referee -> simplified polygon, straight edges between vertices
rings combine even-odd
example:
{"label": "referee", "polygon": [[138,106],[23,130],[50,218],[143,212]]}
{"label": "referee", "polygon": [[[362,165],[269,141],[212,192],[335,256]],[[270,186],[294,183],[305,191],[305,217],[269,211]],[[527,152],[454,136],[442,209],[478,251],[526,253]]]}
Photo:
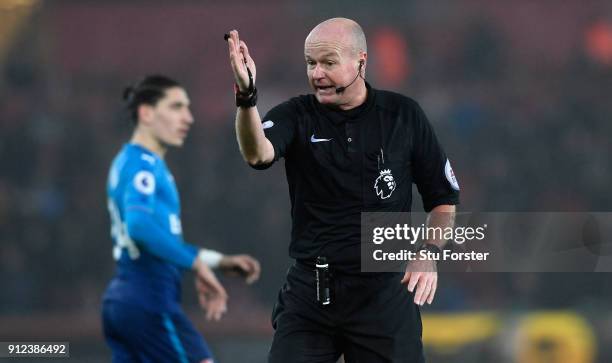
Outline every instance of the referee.
{"label": "referee", "polygon": [[[287,274],[287,281],[280,291],[272,316],[275,332],[268,362],[278,363],[307,362],[335,363],[342,354],[346,362],[424,362],[419,306],[433,301],[437,285],[435,261],[421,260],[409,263],[405,275],[389,273],[360,273],[360,215],[365,211],[410,212],[412,199],[411,186],[415,182],[422,197],[426,212],[441,212],[430,215],[429,226],[453,227],[455,206],[459,201],[459,188],[449,163],[423,111],[415,101],[402,95],[372,88],[365,80],[367,49],[365,35],[357,22],[343,18],[333,18],[318,24],[306,38],[304,50],[308,80],[314,94],[293,98],[273,108],[261,119],[257,109],[256,68],[245,43],[234,29],[227,37],[231,64],[234,73],[237,110],[236,131],[241,152],[245,160],[255,169],[265,169],[284,156],[291,202],[292,232],[289,253],[296,261]],[[421,248],[438,252],[445,241],[425,241]]]}

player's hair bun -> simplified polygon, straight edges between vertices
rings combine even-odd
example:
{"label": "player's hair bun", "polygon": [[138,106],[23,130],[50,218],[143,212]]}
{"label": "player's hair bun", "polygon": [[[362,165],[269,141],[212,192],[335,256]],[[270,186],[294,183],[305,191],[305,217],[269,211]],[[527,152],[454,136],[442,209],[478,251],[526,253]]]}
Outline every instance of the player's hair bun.
{"label": "player's hair bun", "polygon": [[129,102],[135,93],[135,89],[133,86],[129,86],[124,89],[122,97],[123,97],[123,100]]}

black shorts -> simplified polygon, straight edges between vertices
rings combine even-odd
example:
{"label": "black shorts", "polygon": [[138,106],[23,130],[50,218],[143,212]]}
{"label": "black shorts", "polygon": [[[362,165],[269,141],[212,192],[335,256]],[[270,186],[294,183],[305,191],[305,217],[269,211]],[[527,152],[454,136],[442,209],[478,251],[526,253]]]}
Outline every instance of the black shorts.
{"label": "black shorts", "polygon": [[362,362],[367,363],[390,362],[423,363],[424,359],[422,344],[422,327],[419,308],[413,301],[413,296],[400,282],[402,275],[392,274],[334,275],[332,279],[332,305],[323,306],[316,302],[316,282],[314,270],[297,263],[288,270],[287,281],[280,291],[277,302],[272,313],[272,322],[275,332],[268,363],[335,363],[343,353],[346,363]]}

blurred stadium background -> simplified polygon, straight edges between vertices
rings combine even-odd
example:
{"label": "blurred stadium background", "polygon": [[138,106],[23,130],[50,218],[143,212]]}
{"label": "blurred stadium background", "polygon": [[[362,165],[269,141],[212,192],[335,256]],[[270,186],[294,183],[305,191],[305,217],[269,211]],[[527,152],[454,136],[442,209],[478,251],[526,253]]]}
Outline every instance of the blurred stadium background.
{"label": "blurred stadium background", "polygon": [[[229,314],[219,323],[206,323],[194,297],[191,276],[185,276],[184,305],[212,345],[219,362],[264,362],[272,333],[268,317],[288,265],[289,200],[282,162],[264,174],[248,168],[240,158],[233,130],[234,105],[227,51],[221,35],[232,28],[239,29],[256,61],[261,112],[294,95],[308,92],[303,57],[303,40],[312,27],[330,16],[351,17],[363,25],[369,42],[368,80],[376,87],[402,92],[421,102],[453,162],[462,187],[462,211],[609,211],[612,204],[612,101],[612,1],[553,0],[387,1],[291,1],[269,0],[257,2],[0,0],[0,279],[0,341],[31,340],[71,341],[71,362],[106,362],[111,358],[102,338],[99,320],[100,296],[114,270],[104,188],[108,164],[132,131],[121,110],[120,95],[123,87],[148,73],[164,73],[183,81],[191,95],[196,122],[185,148],[168,154],[182,197],[186,240],[227,252],[249,251],[263,261],[263,277],[253,288],[225,278],[230,294]],[[424,339],[429,362],[612,363],[612,284],[609,273],[451,273],[443,275],[435,304],[424,308]]]}

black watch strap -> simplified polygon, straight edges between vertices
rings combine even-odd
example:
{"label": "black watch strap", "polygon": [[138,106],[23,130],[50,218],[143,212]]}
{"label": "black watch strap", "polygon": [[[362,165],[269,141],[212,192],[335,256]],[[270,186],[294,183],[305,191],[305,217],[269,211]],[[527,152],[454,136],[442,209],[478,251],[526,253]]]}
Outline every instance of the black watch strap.
{"label": "black watch strap", "polygon": [[235,94],[236,104],[237,107],[246,108],[248,108],[256,106],[257,102],[257,88],[255,87],[254,86],[252,91],[248,93],[243,93],[238,90],[237,90]]}
{"label": "black watch strap", "polygon": [[256,106],[257,100],[257,89],[254,85],[254,81],[253,78],[252,73],[248,67],[246,67],[248,74],[249,80],[249,84],[248,88],[246,92],[241,92],[237,84],[234,85],[236,102],[236,106],[243,108],[248,108]]}
{"label": "black watch strap", "polygon": [[425,250],[435,253],[441,253],[441,248],[436,245],[432,243],[429,243],[425,242],[423,243],[422,243],[418,250],[418,251]]}

